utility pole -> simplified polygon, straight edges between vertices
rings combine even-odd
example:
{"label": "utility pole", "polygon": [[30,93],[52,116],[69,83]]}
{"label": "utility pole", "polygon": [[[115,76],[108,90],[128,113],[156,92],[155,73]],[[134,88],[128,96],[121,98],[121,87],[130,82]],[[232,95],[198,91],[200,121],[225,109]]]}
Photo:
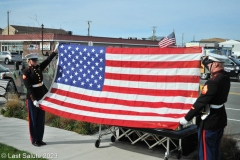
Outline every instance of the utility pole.
{"label": "utility pole", "polygon": [[42,25],[42,55],[44,55],[43,52],[43,31],[44,25],[42,23],[41,27]]}
{"label": "utility pole", "polygon": [[7,15],[8,23],[7,21],[8,25],[8,36],[9,34],[9,15],[10,11],[7,11]]}
{"label": "utility pole", "polygon": [[182,48],[183,46],[184,34],[183,32],[182,35]]}
{"label": "utility pole", "polygon": [[90,36],[90,25],[91,21],[87,21],[88,25],[88,36]]}
{"label": "utility pole", "polygon": [[152,33],[152,40],[154,41],[156,37],[155,32],[156,34],[156,26],[151,27],[153,28]]}

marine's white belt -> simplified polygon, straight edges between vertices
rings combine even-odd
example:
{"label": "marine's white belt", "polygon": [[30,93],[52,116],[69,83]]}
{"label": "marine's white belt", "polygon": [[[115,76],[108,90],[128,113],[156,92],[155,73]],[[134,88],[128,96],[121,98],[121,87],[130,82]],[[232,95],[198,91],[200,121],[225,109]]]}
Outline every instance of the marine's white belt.
{"label": "marine's white belt", "polygon": [[222,107],[224,104],[220,105],[216,105],[210,104],[210,108],[218,109]]}
{"label": "marine's white belt", "polygon": [[35,84],[31,86],[33,87],[36,88],[34,87],[39,87],[43,85],[43,80],[41,83]]}

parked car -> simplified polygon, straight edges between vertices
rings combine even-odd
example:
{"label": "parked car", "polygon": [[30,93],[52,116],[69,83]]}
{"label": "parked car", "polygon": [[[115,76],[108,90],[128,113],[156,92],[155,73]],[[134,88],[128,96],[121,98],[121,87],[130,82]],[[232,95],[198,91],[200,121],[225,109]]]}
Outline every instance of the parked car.
{"label": "parked car", "polygon": [[8,69],[10,68],[7,68],[0,64],[0,79],[3,79],[7,76],[5,75],[10,75],[8,74],[12,72]]}
{"label": "parked car", "polygon": [[21,58],[21,54],[20,54],[16,52],[2,51],[4,52],[0,52],[0,61],[5,62],[3,63],[8,64],[14,61],[13,60],[13,59],[20,56]]}

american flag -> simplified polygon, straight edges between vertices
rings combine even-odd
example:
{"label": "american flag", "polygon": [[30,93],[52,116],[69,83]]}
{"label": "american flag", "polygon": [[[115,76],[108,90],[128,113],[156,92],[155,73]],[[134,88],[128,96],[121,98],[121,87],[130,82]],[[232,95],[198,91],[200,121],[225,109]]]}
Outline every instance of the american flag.
{"label": "american flag", "polygon": [[164,48],[169,46],[177,44],[176,43],[175,34],[173,31],[171,34],[161,40],[158,44],[160,48]]}
{"label": "american flag", "polygon": [[49,91],[40,102],[40,107],[45,110],[56,115],[76,120],[108,125],[119,126],[145,128],[159,128],[176,129],[179,124],[179,119],[187,113],[198,96],[200,67],[200,57],[202,52],[202,48],[113,48],[93,46],[85,46],[74,44],[59,44],[59,57],[55,77]]}

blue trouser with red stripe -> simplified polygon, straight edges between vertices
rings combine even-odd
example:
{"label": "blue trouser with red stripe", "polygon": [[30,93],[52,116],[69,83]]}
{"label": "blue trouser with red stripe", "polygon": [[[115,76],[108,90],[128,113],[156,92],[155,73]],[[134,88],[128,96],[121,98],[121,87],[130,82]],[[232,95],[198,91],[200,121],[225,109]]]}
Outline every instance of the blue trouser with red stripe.
{"label": "blue trouser with red stripe", "polygon": [[202,160],[219,160],[221,159],[220,154],[220,149],[221,139],[223,135],[224,129],[224,128],[217,129],[213,130],[201,130],[201,127],[198,131],[199,147],[199,159]]}
{"label": "blue trouser with red stripe", "polygon": [[42,141],[44,132],[45,113],[45,111],[35,106],[34,105],[32,101],[32,100],[27,99],[26,101],[28,109],[28,115],[29,125],[30,139],[33,143],[34,142]]}

